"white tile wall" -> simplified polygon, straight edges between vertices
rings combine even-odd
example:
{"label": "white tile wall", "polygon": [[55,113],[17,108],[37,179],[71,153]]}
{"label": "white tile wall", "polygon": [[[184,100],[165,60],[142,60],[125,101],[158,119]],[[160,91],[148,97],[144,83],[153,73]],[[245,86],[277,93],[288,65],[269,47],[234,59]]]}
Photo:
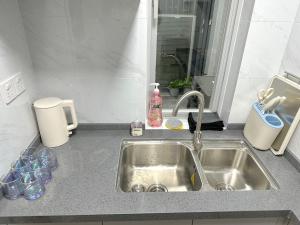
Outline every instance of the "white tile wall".
{"label": "white tile wall", "polygon": [[1,102],[1,96],[0,98],[0,176],[8,170],[13,160],[17,158],[19,154],[25,147],[29,145],[37,133],[33,113],[31,107],[32,97],[34,93],[32,66],[29,53],[24,30],[17,0],[1,0],[0,3],[0,82],[21,71],[27,90],[8,106]]}
{"label": "white tile wall", "polygon": [[299,1],[297,0],[287,0],[283,1],[279,0],[258,0],[256,1],[255,2],[255,6],[252,17],[252,21],[268,21],[272,22],[277,21],[277,22],[281,21],[290,22],[294,21],[296,10],[297,12],[297,6],[299,5]]}
{"label": "white tile wall", "polygon": [[300,22],[300,8],[298,8],[298,11],[296,17],[295,22],[298,23]]}
{"label": "white tile wall", "polygon": [[147,0],[116,0],[108,1],[86,0],[0,0],[0,81],[4,80],[18,72],[22,73],[27,90],[9,106],[4,105],[0,98],[0,175],[9,168],[10,164],[31,141],[37,133],[35,122],[31,106],[32,101],[38,97],[55,96],[75,99],[79,122],[97,122],[101,123],[118,122],[129,122],[137,119],[144,120],[145,110],[147,54]]}
{"label": "white tile wall", "polygon": [[235,95],[232,107],[230,114],[230,122],[233,123],[244,123],[247,117],[250,110],[250,104],[256,101],[256,93],[261,89],[265,88],[266,84],[268,84],[269,80],[268,76],[267,78],[261,77],[262,78],[257,77],[253,78],[251,77],[247,77],[245,78],[239,78],[237,83],[237,87],[235,93]]}
{"label": "white tile wall", "polygon": [[[283,71],[287,71],[296,75],[300,76],[300,50],[299,52],[300,46],[300,8],[299,6],[297,15],[292,30],[287,47],[285,53],[282,63],[282,67],[281,70]],[[298,125],[298,127],[295,132],[288,147],[296,156],[300,161],[300,125]]]}
{"label": "white tile wall", "polygon": [[300,51],[299,53],[300,45],[300,22],[295,22],[286,50],[284,59],[282,63],[282,69],[283,71],[287,71],[295,74],[299,76],[300,76]]}
{"label": "white tile wall", "polygon": [[50,96],[57,96],[63,98],[71,98],[75,100],[79,122],[100,123],[127,122],[138,119],[144,120],[146,107],[145,102],[146,94],[147,44],[147,0],[117,0],[107,1],[87,0],[83,1],[75,0],[19,0],[20,7],[28,40],[37,80],[38,91],[39,97]]}
{"label": "white tile wall", "polygon": [[281,64],[288,41],[299,4],[299,0],[289,0],[288,2],[279,0],[260,0],[255,2],[254,10],[251,22],[241,66],[239,77],[235,93],[229,118],[229,123],[244,123],[250,110],[251,104],[255,101],[257,92],[258,90],[267,86],[271,77],[279,73]]}
{"label": "white tile wall", "polygon": [[250,26],[242,62],[240,70],[240,78],[262,78],[271,77],[278,73],[281,63],[282,57],[284,53],[289,36],[290,31],[293,23],[283,22],[252,22]]}

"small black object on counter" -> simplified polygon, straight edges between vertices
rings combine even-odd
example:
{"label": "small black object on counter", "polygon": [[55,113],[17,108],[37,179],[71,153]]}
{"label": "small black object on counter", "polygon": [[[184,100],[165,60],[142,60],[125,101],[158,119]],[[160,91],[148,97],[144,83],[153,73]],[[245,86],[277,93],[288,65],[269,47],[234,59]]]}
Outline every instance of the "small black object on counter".
{"label": "small black object on counter", "polygon": [[[201,126],[201,130],[210,130],[219,131],[223,131],[224,125],[223,121],[220,120],[220,121],[211,122],[207,123],[202,123]],[[197,122],[194,119],[191,112],[190,114],[189,112],[188,119],[189,129],[191,133],[195,133],[194,132],[196,129]]]}

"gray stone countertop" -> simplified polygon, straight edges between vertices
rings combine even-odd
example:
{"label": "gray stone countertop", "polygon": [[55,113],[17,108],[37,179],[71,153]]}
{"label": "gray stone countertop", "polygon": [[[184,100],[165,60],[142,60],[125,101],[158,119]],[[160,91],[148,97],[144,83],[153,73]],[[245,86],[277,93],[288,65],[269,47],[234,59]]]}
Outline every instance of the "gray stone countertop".
{"label": "gray stone countertop", "polygon": [[[0,199],[0,223],[29,222],[71,221],[105,219],[109,220],[128,219],[148,219],[159,218],[163,219],[178,218],[206,218],[228,216],[254,216],[285,215],[289,212],[300,219],[300,178],[299,173],[289,162],[285,157],[276,157],[269,151],[253,151],[280,186],[280,190],[218,192],[214,191],[208,192],[152,193],[125,193],[116,191],[116,185],[120,148],[123,139],[191,139],[192,135],[188,131],[175,132],[164,130],[146,131],[144,136],[140,138],[132,138],[127,130],[79,130],[71,137],[69,142],[62,146],[55,149],[59,162],[59,166],[53,174],[53,179],[47,186],[46,194],[40,199],[33,201],[28,201],[22,198],[15,200]],[[203,138],[210,139],[214,138],[223,139],[239,139],[243,138],[242,132],[237,130],[230,130],[221,132],[205,131]]]}

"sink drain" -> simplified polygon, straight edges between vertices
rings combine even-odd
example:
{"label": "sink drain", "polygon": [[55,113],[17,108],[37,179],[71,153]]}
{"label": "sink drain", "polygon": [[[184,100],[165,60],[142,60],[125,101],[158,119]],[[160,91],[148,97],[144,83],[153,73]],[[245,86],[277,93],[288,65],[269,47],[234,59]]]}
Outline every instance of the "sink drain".
{"label": "sink drain", "polygon": [[153,184],[149,186],[147,190],[149,192],[168,192],[168,191],[167,187],[161,184]]}
{"label": "sink drain", "polygon": [[132,186],[131,189],[132,192],[145,192],[146,189],[144,185],[140,184],[136,184]]}
{"label": "sink drain", "polygon": [[215,186],[215,188],[216,190],[221,191],[233,191],[236,189],[234,187],[228,184],[222,183],[218,184]]}

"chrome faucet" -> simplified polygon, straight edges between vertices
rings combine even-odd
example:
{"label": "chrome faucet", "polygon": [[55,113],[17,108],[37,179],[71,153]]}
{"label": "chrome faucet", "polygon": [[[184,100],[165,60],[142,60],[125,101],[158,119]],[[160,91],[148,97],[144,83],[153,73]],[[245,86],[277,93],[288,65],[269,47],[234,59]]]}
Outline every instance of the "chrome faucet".
{"label": "chrome faucet", "polygon": [[196,128],[193,138],[193,142],[195,150],[199,152],[200,151],[202,147],[201,132],[201,127],[203,112],[205,101],[204,102],[204,97],[202,93],[198,91],[190,91],[186,93],[177,101],[177,102],[173,109],[172,116],[177,116],[178,110],[181,103],[187,98],[191,96],[197,96],[199,100],[199,107],[198,105],[199,110]]}

